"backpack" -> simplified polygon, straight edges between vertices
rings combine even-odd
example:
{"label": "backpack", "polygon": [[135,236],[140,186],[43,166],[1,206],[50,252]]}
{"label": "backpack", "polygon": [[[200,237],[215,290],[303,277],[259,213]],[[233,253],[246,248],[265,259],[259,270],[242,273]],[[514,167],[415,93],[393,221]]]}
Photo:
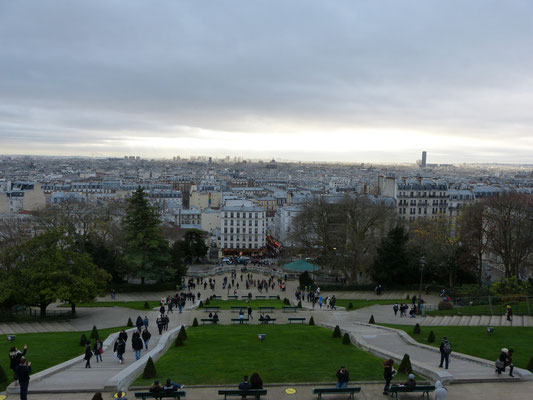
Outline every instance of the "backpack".
{"label": "backpack", "polygon": [[450,343],[446,341],[443,345],[443,352],[446,354],[450,354],[452,351],[452,347]]}

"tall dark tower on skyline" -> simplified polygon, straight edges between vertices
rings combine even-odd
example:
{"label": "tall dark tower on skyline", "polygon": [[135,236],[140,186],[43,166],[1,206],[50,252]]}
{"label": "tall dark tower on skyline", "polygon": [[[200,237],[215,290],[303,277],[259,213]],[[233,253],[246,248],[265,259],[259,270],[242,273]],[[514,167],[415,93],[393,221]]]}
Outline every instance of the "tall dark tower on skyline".
{"label": "tall dark tower on skyline", "polygon": [[427,152],[425,151],[423,151],[422,154],[421,168],[425,168],[426,166],[427,156]]}

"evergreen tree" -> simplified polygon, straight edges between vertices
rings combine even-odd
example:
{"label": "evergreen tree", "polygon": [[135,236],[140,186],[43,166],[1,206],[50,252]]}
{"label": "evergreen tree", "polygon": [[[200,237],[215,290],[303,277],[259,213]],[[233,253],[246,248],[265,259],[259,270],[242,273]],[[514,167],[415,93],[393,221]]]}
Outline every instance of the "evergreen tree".
{"label": "evergreen tree", "polygon": [[142,375],[144,379],[152,379],[156,377],[156,369],[152,357],[149,357]]}
{"label": "evergreen tree", "polygon": [[414,254],[408,247],[408,234],[403,226],[397,226],[391,230],[378,246],[375,260],[370,272],[373,280],[383,285],[392,284],[398,285],[412,283],[412,277],[417,275],[417,271],[416,258]]}
{"label": "evergreen tree", "polygon": [[421,331],[419,323],[417,323],[414,328],[413,332],[415,333],[413,334],[420,334]]}
{"label": "evergreen tree", "polygon": [[198,327],[199,325],[197,318],[194,318],[192,326],[194,327]]}
{"label": "evergreen tree", "polygon": [[178,334],[178,336],[179,336],[184,340],[188,339],[187,338],[187,334],[184,326],[182,325]]}
{"label": "evergreen tree", "polygon": [[431,343],[435,342],[435,335],[433,331],[431,330],[428,336],[428,340],[427,338],[428,343]]}
{"label": "evergreen tree", "polygon": [[411,364],[409,355],[407,354],[405,354],[402,360],[398,369],[398,372],[402,374],[409,374],[413,372]]}
{"label": "evergreen tree", "polygon": [[93,326],[90,336],[90,339],[96,340],[99,339],[99,334],[97,329],[96,326]]}
{"label": "evergreen tree", "polygon": [[128,318],[127,325],[129,327],[133,327],[134,325],[131,319],[132,318]]}
{"label": "evergreen tree", "polygon": [[339,325],[336,325],[333,332],[332,337],[336,338],[340,338],[342,336]]}
{"label": "evergreen tree", "polygon": [[371,324],[375,324],[375,320],[373,314],[372,314],[370,318],[368,323]]}
{"label": "evergreen tree", "polygon": [[309,324],[310,326],[314,326],[315,324],[313,317],[311,316],[309,320]]}
{"label": "evergreen tree", "polygon": [[173,276],[175,271],[169,266],[170,259],[168,241],[163,237],[160,226],[161,222],[156,209],[150,205],[142,188],[139,188],[128,201],[128,205],[126,211],[126,215],[123,221],[126,245],[125,260],[128,264],[133,274],[141,279],[141,283],[144,284],[145,279],[154,279],[161,280]]}
{"label": "evergreen tree", "polygon": [[349,334],[347,333],[345,333],[343,337],[342,343],[346,345],[347,345],[351,344],[351,340]]}

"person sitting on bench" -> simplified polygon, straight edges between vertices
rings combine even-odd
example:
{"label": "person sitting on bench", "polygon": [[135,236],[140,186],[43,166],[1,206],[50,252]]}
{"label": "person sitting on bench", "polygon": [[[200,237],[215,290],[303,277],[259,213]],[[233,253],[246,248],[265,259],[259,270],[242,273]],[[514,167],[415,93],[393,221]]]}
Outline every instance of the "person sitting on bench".
{"label": "person sitting on bench", "polygon": [[349,380],[349,373],[346,369],[345,366],[341,366],[336,375],[337,377],[337,383],[336,387],[339,388],[346,388]]}
{"label": "person sitting on bench", "polygon": [[248,379],[248,377],[247,375],[243,377],[243,381],[239,384],[238,389],[241,390],[250,390],[252,386]]}
{"label": "person sitting on bench", "polygon": [[414,374],[409,374],[408,379],[409,380],[402,385],[411,388],[417,387],[416,386],[416,382]]}
{"label": "person sitting on bench", "polygon": [[214,314],[212,319],[216,322],[218,322],[219,318],[216,312],[215,314]]}
{"label": "person sitting on bench", "polygon": [[150,386],[149,392],[154,393],[154,394],[163,392],[163,388],[160,384],[159,380],[155,380],[151,387]]}
{"label": "person sitting on bench", "polygon": [[184,385],[178,384],[171,381],[171,379],[167,379],[165,385],[163,386],[163,390],[166,392],[171,392],[179,390],[177,389],[181,389],[185,386]]}

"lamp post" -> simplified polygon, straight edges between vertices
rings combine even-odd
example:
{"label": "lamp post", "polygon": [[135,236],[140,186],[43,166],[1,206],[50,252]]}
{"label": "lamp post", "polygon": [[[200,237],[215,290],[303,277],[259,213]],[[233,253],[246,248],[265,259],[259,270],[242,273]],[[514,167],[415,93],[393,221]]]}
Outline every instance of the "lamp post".
{"label": "lamp post", "polygon": [[[426,262],[426,260],[424,256],[422,256],[420,260],[420,278],[419,295],[419,299],[418,297],[419,304],[420,304],[422,290],[423,278],[423,273]],[[420,306],[418,307],[419,313],[420,311]]]}

